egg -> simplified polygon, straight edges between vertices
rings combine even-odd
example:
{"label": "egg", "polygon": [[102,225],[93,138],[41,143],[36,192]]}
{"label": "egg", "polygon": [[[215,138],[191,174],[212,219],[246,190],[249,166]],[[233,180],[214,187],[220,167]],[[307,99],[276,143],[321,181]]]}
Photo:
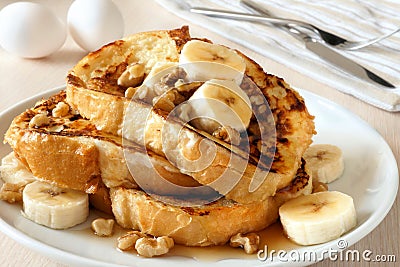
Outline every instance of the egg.
{"label": "egg", "polygon": [[41,4],[26,2],[18,2],[5,6],[0,12],[0,46],[8,52],[24,58],[39,58],[47,56],[58,50],[65,42],[67,31],[65,24],[49,9]]}
{"label": "egg", "polygon": [[71,5],[68,11],[67,21],[70,34],[76,43],[82,48],[87,51],[93,51],[108,43],[121,38],[124,33],[124,22],[121,13],[116,5],[111,0],[76,0]]}

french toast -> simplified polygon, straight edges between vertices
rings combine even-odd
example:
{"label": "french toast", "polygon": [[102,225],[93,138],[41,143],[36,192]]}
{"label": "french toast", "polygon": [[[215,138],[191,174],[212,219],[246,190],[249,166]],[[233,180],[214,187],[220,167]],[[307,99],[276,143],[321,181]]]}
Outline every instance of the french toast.
{"label": "french toast", "polygon": [[[35,176],[45,181],[55,184],[60,187],[73,189],[95,194],[103,182],[107,188],[119,186],[127,188],[139,188],[129,171],[125,161],[121,137],[110,134],[97,130],[93,124],[72,111],[69,106],[62,116],[54,116],[54,111],[59,103],[65,103],[66,96],[65,91],[61,92],[47,99],[40,101],[32,108],[27,110],[15,118],[11,124],[5,136],[5,142],[9,143],[17,156],[29,169]],[[154,168],[166,179],[175,184],[188,187],[200,185],[189,176],[183,174],[165,159],[150,151],[146,153],[136,143],[129,142],[124,145],[131,152],[150,159]],[[33,118],[39,114],[44,114],[48,119],[48,123],[43,125],[32,125]],[[169,190],[177,190],[163,187],[158,190],[164,190],[165,194]]]}
{"label": "french toast", "polygon": [[271,196],[264,200],[246,204],[242,204],[223,198],[205,205],[186,208],[183,202],[181,206],[175,205],[167,205],[162,201],[156,200],[141,190],[118,187],[110,190],[113,212],[117,222],[125,228],[138,229],[144,233],[156,236],[168,236],[173,238],[176,243],[188,246],[201,246],[222,245],[226,243],[230,237],[238,233],[246,233],[260,231],[277,220],[279,207],[285,202],[298,196],[310,194],[312,190],[311,177],[306,173],[304,161],[289,186],[277,192],[275,196]]}
{"label": "french toast", "polygon": [[[192,38],[187,27],[173,30],[139,33],[111,43],[87,55],[68,73],[66,90],[40,102],[15,118],[5,136],[5,140],[13,149],[15,154],[37,178],[62,188],[74,189],[90,194],[92,203],[106,211],[112,203],[112,212],[121,227],[135,229],[154,236],[169,236],[177,243],[189,246],[207,246],[224,244],[235,234],[259,231],[278,219],[278,208],[286,201],[302,194],[311,194],[312,182],[302,157],[315,132],[313,118],[309,113],[301,96],[280,78],[264,72],[261,66],[238,51],[232,50],[243,62],[245,79],[241,80],[240,86],[248,96],[251,106],[260,113],[266,113],[269,108],[271,116],[260,122],[253,114],[243,132],[248,136],[249,150],[246,156],[240,144],[199,128],[196,124],[187,123],[163,105],[157,105],[154,100],[164,100],[165,91],[148,98],[132,97],[132,91],[144,90],[143,84],[158,62],[179,63],[184,46],[194,39],[212,45],[210,40]],[[184,83],[182,92],[177,82],[186,80],[180,76],[188,74],[177,67],[171,67],[169,73],[160,80],[171,79],[161,85],[168,90],[176,90],[180,99],[175,105],[193,96],[205,82]],[[199,195],[188,195],[185,188],[202,188]],[[210,162],[204,169],[198,160],[200,154]],[[254,190],[250,190],[251,184],[258,177],[261,182]],[[261,129],[266,129],[270,140],[261,138]],[[264,141],[269,145],[268,150],[262,150]],[[129,76],[128,82],[121,78],[128,72]],[[268,105],[258,99],[258,91]],[[159,176],[169,183],[160,183]],[[132,73],[134,82],[129,81]],[[142,73],[136,77],[133,72]]]}
{"label": "french toast", "polygon": [[[121,138],[98,130],[87,120],[74,113],[70,109],[60,117],[54,116],[54,111],[59,103],[65,103],[65,90],[47,99],[40,101],[33,107],[15,118],[6,134],[5,139],[12,147],[19,160],[25,164],[38,180],[42,180],[64,188],[75,189],[90,193],[90,202],[96,208],[114,215],[118,223],[125,228],[138,229],[145,233],[156,236],[167,235],[173,238],[177,243],[189,246],[199,246],[220,245],[226,243],[233,234],[259,231],[278,219],[278,208],[284,202],[301,194],[309,194],[312,189],[311,177],[306,173],[304,162],[298,170],[291,184],[277,192],[275,196],[247,204],[241,204],[223,197],[211,203],[198,206],[187,205],[181,199],[182,206],[177,206],[166,204],[141,190],[129,174],[125,175],[126,167],[121,150]],[[83,149],[90,143],[94,144],[94,150],[99,151],[93,159],[93,154],[79,153],[87,160],[91,159],[100,178],[96,185],[92,184],[91,173],[85,177],[84,167],[72,157],[65,161],[58,161],[60,154],[76,154],[76,145]],[[182,174],[167,162],[164,158],[157,155],[149,154],[155,165],[164,167],[163,172],[169,173],[172,182],[185,186],[199,186],[199,184],[189,176]],[[49,119],[49,123],[45,125],[30,125],[32,118],[39,114],[45,114]],[[64,173],[71,168],[82,174],[75,179],[75,172]],[[36,164],[39,160],[46,161],[46,166]],[[161,199],[166,197],[171,192],[166,189]],[[83,142],[71,147],[70,142]],[[37,151],[36,155],[26,152],[31,150]],[[139,149],[131,142],[132,150]],[[171,198],[176,197],[176,187],[174,191]],[[89,191],[87,185],[88,181],[91,186]],[[56,146],[57,151],[51,149]],[[29,149],[24,148],[29,145]]]}
{"label": "french toast", "polygon": [[[169,113],[159,109],[152,109],[151,105],[124,96],[129,87],[118,85],[118,79],[131,64],[145,64],[144,74],[147,75],[157,61],[178,62],[182,47],[191,39],[187,27],[173,30],[142,33],[136,34],[110,44],[86,56],[70,71],[67,77],[67,102],[84,117],[90,120],[97,128],[115,135],[123,135],[123,122],[125,111],[129,105],[133,105],[133,109],[138,110],[138,114],[150,114],[151,120],[143,121],[146,117],[136,116],[137,121],[131,121],[133,127],[147,125],[144,133],[137,135],[130,135],[133,141],[142,144],[145,135],[146,139],[145,147],[161,156],[165,156],[164,150],[171,154],[171,146],[182,149],[174,155],[185,154],[194,159],[201,152],[199,146],[195,145],[183,151],[188,143],[198,144],[202,141],[210,143],[210,139],[201,134],[192,127],[180,124],[176,121],[165,123],[165,118]],[[260,162],[261,156],[259,130],[257,122],[253,118],[247,131],[250,141],[250,158],[257,162],[248,161],[245,168],[236,169],[244,164],[227,164],[231,158],[237,162],[242,162],[241,156],[226,148],[231,144],[217,143],[217,153],[213,162],[201,170],[193,172],[185,172],[201,184],[209,185],[230,199],[243,203],[250,203],[274,195],[277,190],[288,185],[298,169],[302,155],[311,142],[311,137],[315,133],[314,128],[313,118],[308,112],[302,97],[279,77],[265,73],[259,65],[238,51],[235,52],[244,60],[246,65],[245,74],[259,88],[269,104],[275,124],[276,140],[274,144],[274,151],[264,157],[268,162]],[[242,176],[234,188],[225,188],[217,183],[213,184],[226,171],[233,173],[238,173]],[[182,129],[181,134],[175,142],[171,139],[163,143],[160,137],[161,127],[169,127],[173,130]],[[249,186],[256,172],[265,178],[262,183],[257,189],[250,192]],[[181,169],[191,169],[181,158],[169,155],[169,160]],[[242,86],[251,94],[256,89],[244,81]],[[262,163],[272,163],[271,168],[258,168]],[[160,52],[161,46],[166,52]],[[168,148],[163,145],[172,144]]]}

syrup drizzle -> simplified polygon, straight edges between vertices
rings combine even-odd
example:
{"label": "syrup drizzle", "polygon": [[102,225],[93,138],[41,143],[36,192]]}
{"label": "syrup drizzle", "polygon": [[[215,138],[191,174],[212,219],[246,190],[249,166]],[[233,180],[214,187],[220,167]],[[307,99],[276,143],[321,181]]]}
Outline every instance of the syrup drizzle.
{"label": "syrup drizzle", "polygon": [[[240,259],[257,260],[257,254],[246,254],[242,248],[233,248],[228,245],[223,246],[203,247],[188,247],[180,245],[175,245],[173,249],[168,254],[168,256],[177,256],[191,258],[200,262],[213,262],[228,259]],[[284,234],[281,224],[276,222],[258,233],[260,237],[260,242],[259,249],[265,249],[267,245],[268,251],[275,250],[275,251],[284,250],[288,251],[300,247],[300,246],[290,241]]]}
{"label": "syrup drizzle", "polygon": [[[172,258],[176,257],[193,259],[199,262],[215,262],[223,260],[232,259],[254,260],[258,260],[257,253],[253,254],[246,254],[242,248],[232,248],[227,244],[222,246],[202,247],[189,247],[177,244],[166,254],[161,257]],[[288,251],[302,247],[294,243],[287,238],[284,233],[280,222],[276,222],[265,229],[256,233],[260,236],[259,250],[269,251],[273,250],[277,251],[282,250]],[[88,224],[73,230],[66,230],[68,231],[90,236],[90,238],[100,238],[104,241],[107,241],[111,248],[115,248],[119,251],[116,247],[116,241],[118,237],[123,235],[130,230],[129,229],[125,229],[116,224],[114,226],[114,232],[113,236],[105,238],[95,236],[95,235]],[[128,254],[139,257],[136,251],[120,251],[121,253]],[[101,212],[95,211],[95,217],[101,217],[105,218],[109,217]]]}

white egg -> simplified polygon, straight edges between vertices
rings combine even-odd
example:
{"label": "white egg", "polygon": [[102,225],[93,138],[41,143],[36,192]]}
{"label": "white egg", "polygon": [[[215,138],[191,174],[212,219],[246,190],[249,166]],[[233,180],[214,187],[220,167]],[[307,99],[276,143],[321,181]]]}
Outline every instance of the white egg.
{"label": "white egg", "polygon": [[75,0],[69,8],[67,18],[69,31],[76,43],[82,48],[87,51],[93,51],[108,43],[121,38],[124,33],[124,22],[121,13],[116,5],[111,0]]}
{"label": "white egg", "polygon": [[4,7],[0,12],[0,44],[7,52],[12,53],[25,58],[39,58],[47,56],[58,50],[65,42],[67,31],[64,23],[56,17],[56,15],[49,9],[42,5],[28,2],[17,2]]}

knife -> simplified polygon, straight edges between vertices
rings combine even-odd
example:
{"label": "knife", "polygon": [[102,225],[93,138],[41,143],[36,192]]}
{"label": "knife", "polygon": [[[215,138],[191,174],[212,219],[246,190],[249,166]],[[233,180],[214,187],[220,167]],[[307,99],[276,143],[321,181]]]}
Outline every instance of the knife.
{"label": "knife", "polygon": [[[373,82],[388,88],[395,88],[395,86],[381,77],[364,67],[339,53],[331,49],[315,39],[295,27],[280,22],[279,19],[271,17],[265,17],[258,15],[225,11],[219,10],[214,10],[206,8],[190,8],[190,12],[212,16],[218,16],[220,17],[252,21],[263,21],[277,24],[298,39],[302,40],[305,44],[306,48],[320,57],[336,66],[342,70],[352,75],[368,82]],[[248,8],[259,13],[270,16],[268,12],[247,0],[241,0],[240,2]]]}
{"label": "knife", "polygon": [[[350,59],[335,51],[331,49],[295,28],[286,25],[281,27],[296,37],[302,39],[305,43],[305,47],[309,50],[343,70],[355,76],[368,82],[372,81],[380,85],[384,86],[388,88],[395,88],[395,86],[371,71],[362,66]],[[248,10],[269,16],[273,18],[269,12],[252,1],[250,0],[240,0],[240,4],[247,8]]]}

